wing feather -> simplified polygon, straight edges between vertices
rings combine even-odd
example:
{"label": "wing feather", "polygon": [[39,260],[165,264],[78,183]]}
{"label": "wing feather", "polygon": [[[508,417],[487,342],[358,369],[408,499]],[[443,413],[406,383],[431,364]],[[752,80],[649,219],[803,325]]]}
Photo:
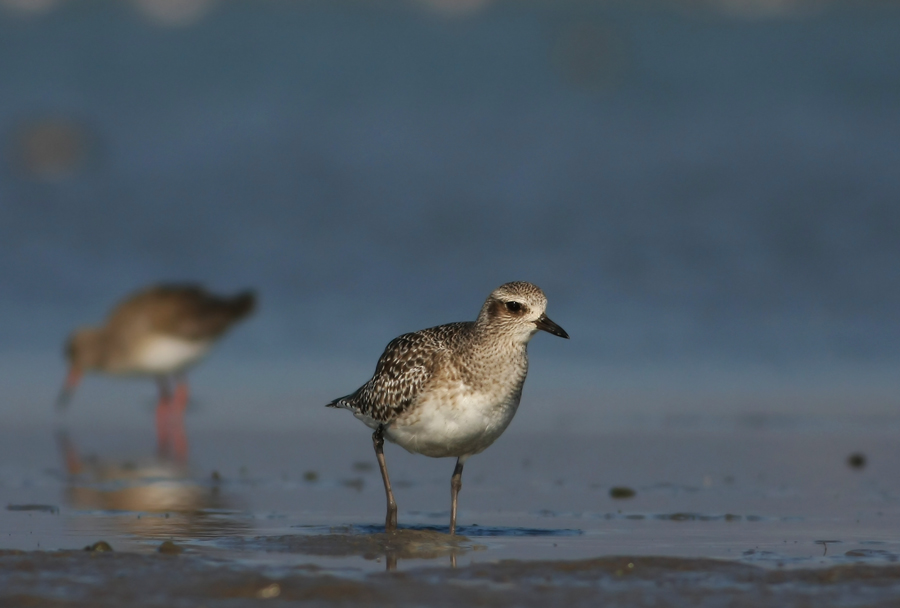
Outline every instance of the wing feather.
{"label": "wing feather", "polygon": [[341,407],[363,414],[381,422],[389,422],[412,406],[434,376],[436,368],[452,349],[452,337],[464,331],[472,323],[454,323],[399,336],[389,343],[380,357],[373,377],[356,392],[328,403],[328,407]]}

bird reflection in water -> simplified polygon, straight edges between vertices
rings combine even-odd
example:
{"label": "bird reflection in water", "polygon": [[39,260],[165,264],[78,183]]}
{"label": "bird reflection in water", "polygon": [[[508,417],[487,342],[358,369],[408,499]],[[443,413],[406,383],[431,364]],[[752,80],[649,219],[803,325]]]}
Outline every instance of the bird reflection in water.
{"label": "bird reflection in water", "polygon": [[232,501],[223,496],[218,478],[215,474],[207,483],[193,479],[186,462],[178,462],[169,458],[150,458],[143,460],[102,458],[95,455],[82,457],[69,432],[64,429],[57,431],[57,442],[63,459],[68,481],[65,492],[65,502],[72,509],[96,512],[108,520],[123,533],[146,539],[198,539],[242,534],[251,527],[229,516],[233,511]]}
{"label": "bird reflection in water", "polygon": [[460,535],[452,535],[428,529],[399,528],[391,532],[383,532],[376,526],[329,527],[326,533],[315,534],[311,529],[308,533],[273,537],[260,537],[239,540],[237,548],[256,551],[292,553],[324,557],[349,557],[358,556],[368,560],[385,560],[386,570],[391,571],[396,570],[400,560],[435,560],[441,562],[448,559],[450,567],[456,567],[458,556],[485,548]]}

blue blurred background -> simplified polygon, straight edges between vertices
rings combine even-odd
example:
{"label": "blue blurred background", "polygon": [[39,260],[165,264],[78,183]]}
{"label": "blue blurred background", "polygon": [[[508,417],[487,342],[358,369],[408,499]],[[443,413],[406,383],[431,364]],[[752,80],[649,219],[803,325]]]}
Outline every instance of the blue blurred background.
{"label": "blue blurred background", "polygon": [[[0,19],[0,422],[8,427],[47,424],[64,371],[61,343],[74,326],[99,322],[118,298],[158,280],[198,281],[223,294],[254,286],[262,297],[259,313],[234,331],[193,375],[195,402],[188,426],[364,431],[350,415],[321,407],[367,380],[384,345],[397,334],[447,322],[474,318],[488,292],[507,280],[532,280],[548,293],[549,315],[572,335],[570,342],[540,334],[531,344],[532,367],[515,429],[597,430],[680,424],[792,425],[795,420],[900,424],[900,6],[892,2],[729,0],[654,2],[435,0],[413,1],[1,0]],[[150,425],[154,385],[96,378],[83,385],[70,416],[83,425]]]}

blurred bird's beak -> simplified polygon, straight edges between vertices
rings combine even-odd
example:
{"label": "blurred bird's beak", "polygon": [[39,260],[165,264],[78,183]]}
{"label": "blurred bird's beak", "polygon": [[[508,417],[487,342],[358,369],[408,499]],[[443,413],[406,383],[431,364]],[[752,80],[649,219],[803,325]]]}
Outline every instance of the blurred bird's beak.
{"label": "blurred bird's beak", "polygon": [[80,381],[82,374],[81,370],[75,367],[71,367],[68,373],[62,389],[56,403],[57,409],[62,410],[67,406],[72,396]]}
{"label": "blurred bird's beak", "polygon": [[544,314],[534,323],[538,329],[569,340],[569,336],[565,330],[555,323]]}

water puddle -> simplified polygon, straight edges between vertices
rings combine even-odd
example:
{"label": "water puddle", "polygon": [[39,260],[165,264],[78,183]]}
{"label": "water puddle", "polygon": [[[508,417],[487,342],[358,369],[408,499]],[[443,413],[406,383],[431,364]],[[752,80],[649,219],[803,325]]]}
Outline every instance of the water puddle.
{"label": "water puddle", "polygon": [[[65,433],[54,438],[53,466],[43,454],[23,452],[22,460],[0,467],[0,546],[10,550],[0,556],[11,568],[44,568],[52,589],[80,586],[89,605],[102,593],[74,580],[148,570],[197,589],[201,604],[227,597],[353,597],[361,589],[376,589],[379,599],[396,604],[404,592],[378,572],[397,571],[410,578],[420,601],[434,594],[437,583],[469,602],[510,601],[527,606],[544,593],[547,606],[565,589],[600,588],[631,599],[664,581],[694,589],[685,606],[718,588],[739,597],[753,581],[768,580],[794,600],[831,578],[883,577],[885,591],[896,586],[894,566],[900,556],[896,522],[900,519],[900,486],[893,475],[887,446],[868,441],[869,464],[862,470],[830,457],[835,446],[799,435],[768,446],[764,463],[757,460],[757,437],[665,436],[666,463],[640,456],[660,439],[623,438],[636,458],[616,466],[614,475],[596,467],[625,448],[573,438],[541,438],[547,452],[535,459],[532,443],[511,444],[472,464],[462,492],[458,536],[448,536],[449,472],[443,461],[389,454],[396,473],[401,528],[387,535],[382,524],[384,498],[377,472],[355,437],[298,440],[292,435],[200,440],[197,456],[189,462],[174,463],[150,454],[121,454],[98,443],[84,456]],[[694,453],[708,448],[729,463],[714,469]],[[28,577],[0,574],[11,589],[29,589]],[[103,594],[121,599],[116,582],[107,579]],[[781,465],[799,454],[806,459],[794,469]],[[622,481],[615,484],[597,481],[598,476]],[[671,601],[659,595],[658,606]]]}

